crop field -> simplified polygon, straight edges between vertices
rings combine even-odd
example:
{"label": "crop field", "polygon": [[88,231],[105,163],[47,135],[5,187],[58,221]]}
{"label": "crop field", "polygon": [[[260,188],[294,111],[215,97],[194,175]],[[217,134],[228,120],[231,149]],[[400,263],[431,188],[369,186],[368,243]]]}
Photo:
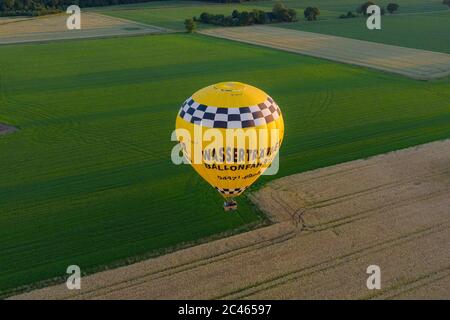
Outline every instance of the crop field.
{"label": "crop field", "polygon": [[[64,41],[51,43],[3,46],[0,52],[0,123],[12,125],[20,130],[0,137],[0,265],[0,293],[7,296],[15,288],[63,275],[68,264],[78,264],[85,273],[163,253],[166,248],[194,242],[219,233],[247,229],[262,222],[259,215],[246,198],[240,199],[238,212],[232,214],[223,212],[221,197],[187,166],[174,166],[170,160],[171,149],[176,144],[169,140],[180,104],[197,89],[222,80],[235,80],[252,84],[270,93],[279,104],[285,117],[286,135],[282,150],[279,177],[440,139],[450,138],[450,78],[429,82],[420,82],[397,76],[279,51],[197,35],[174,34],[110,39]],[[261,178],[255,188],[276,177]]]}
{"label": "crop field", "polygon": [[218,28],[200,31],[206,35],[263,46],[296,53],[362,66],[399,74],[419,80],[431,80],[450,76],[450,58],[449,54],[409,48],[334,36],[289,29],[277,28],[265,25],[261,26],[253,26],[234,28]]}
{"label": "crop field", "polygon": [[[450,36],[446,27],[450,22],[450,10],[439,0],[424,1],[420,0],[400,0],[394,1],[400,5],[399,12],[393,15],[388,14],[382,17],[382,30],[371,31],[366,28],[366,18],[338,19],[340,15],[356,9],[363,2],[356,0],[320,0],[315,4],[309,0],[286,0],[282,2],[297,10],[300,21],[295,23],[275,24],[279,27],[289,28],[312,32],[328,34],[413,48],[450,53]],[[206,4],[202,2],[166,1],[98,8],[92,9],[105,14],[180,31],[184,29],[183,21],[194,16],[198,16],[203,12],[229,14],[235,9],[242,11],[246,10],[259,9],[270,11],[275,1],[264,0],[248,4]],[[321,12],[318,21],[308,22],[303,19],[303,9],[311,5],[317,5]],[[374,1],[381,6],[387,6],[390,0]],[[199,29],[211,28],[211,25],[199,24]]]}
{"label": "crop field", "polygon": [[[168,5],[164,1],[138,5],[130,5],[116,6],[94,9],[103,14],[149,24],[177,31],[184,30],[184,20],[195,16],[199,17],[202,12],[207,12],[215,14],[223,14],[230,15],[235,8],[242,11],[246,10],[250,11],[254,9],[267,9],[254,3],[249,5],[243,4],[209,4],[202,2],[184,4],[182,0],[172,3],[170,0]],[[199,27],[207,28],[212,26],[211,25],[203,25]]]}
{"label": "crop field", "polygon": [[[287,6],[299,9],[303,9],[309,6],[316,6],[328,12],[334,14],[331,17],[350,11],[355,11],[358,6],[365,2],[364,1],[352,0],[342,0],[338,1],[330,0],[319,0],[315,1],[307,0],[282,0]],[[420,12],[443,11],[447,10],[440,0],[397,0],[394,2],[400,5],[399,13],[415,13]],[[389,0],[376,0],[371,2],[373,2],[382,7],[385,7],[393,1]],[[263,5],[270,7],[276,0],[270,1],[262,1]],[[330,15],[326,14],[327,18]]]}
{"label": "crop field", "polygon": [[[293,175],[272,181],[252,195],[259,207],[269,214],[274,223],[270,226],[185,249],[153,259],[84,277],[82,290],[67,290],[65,284],[52,286],[13,297],[13,299],[381,299],[450,299],[450,252],[448,245],[450,238],[450,217],[448,213],[448,199],[450,192],[448,164],[450,160],[450,139],[355,161]],[[381,290],[368,291],[365,285],[366,276],[365,269],[375,261],[383,270]]]}
{"label": "crop field", "polygon": [[309,23],[304,21],[293,23],[278,25],[279,27],[346,37],[357,39],[407,47],[441,52],[450,53],[450,35],[447,29],[442,27],[450,24],[450,10],[445,11],[405,15],[387,15],[382,17],[382,30],[368,30],[366,27],[366,20],[363,18],[341,19],[331,19]]}
{"label": "crop field", "polygon": [[[199,1],[157,1],[146,3],[124,5],[86,9],[108,15],[127,19],[158,26],[175,30],[184,30],[184,20],[195,16],[199,17],[202,12],[207,12],[215,14],[219,14],[230,15],[234,9],[241,11],[250,11],[254,9],[258,9],[270,11],[276,1],[263,0],[252,3],[231,3],[227,4],[207,3]],[[306,1],[282,1],[288,6],[293,8],[300,9],[310,4]],[[331,10],[323,10],[322,15],[332,17],[336,16],[338,12],[332,11],[337,7],[327,2],[327,6],[331,6]],[[212,25],[198,24],[199,29],[212,28]]]}
{"label": "crop field", "polygon": [[91,12],[82,14],[82,26],[81,30],[67,30],[66,23],[67,15],[63,13],[29,18],[24,17],[18,18],[6,18],[0,19],[0,45],[5,44],[10,44],[59,40],[77,39],[82,38],[92,38],[133,35],[140,34],[154,34],[167,31],[162,28],[142,24],[95,13]]}

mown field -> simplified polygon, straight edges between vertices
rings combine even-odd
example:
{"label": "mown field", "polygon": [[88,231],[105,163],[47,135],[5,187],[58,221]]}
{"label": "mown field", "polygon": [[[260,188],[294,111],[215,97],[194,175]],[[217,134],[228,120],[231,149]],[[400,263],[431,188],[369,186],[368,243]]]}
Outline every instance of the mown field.
{"label": "mown field", "polygon": [[281,167],[279,175],[260,179],[255,188],[274,178],[427,142],[450,137],[450,79],[431,82],[418,82],[401,77],[283,52],[196,35],[176,34],[140,37],[59,42],[43,44],[3,46],[0,52],[1,95],[0,120],[18,126],[21,131],[0,137],[0,291],[4,295],[14,288],[65,274],[67,265],[76,264],[88,272],[123,261],[151,255],[167,248],[261,221],[245,198],[239,200],[240,210],[232,214],[223,212],[221,197],[187,166],[175,166],[169,161],[173,143],[170,138],[179,106],[185,98],[198,89],[215,82],[230,80],[247,82],[266,90],[277,100],[284,113],[286,129],[285,141],[281,151]]}
{"label": "mown field", "polygon": [[[276,24],[276,26],[314,32],[341,36],[364,40],[428,50],[450,53],[450,34],[445,26],[450,25],[450,10],[439,0],[424,1],[420,0],[385,0],[375,1],[378,5],[386,7],[388,3],[393,2],[400,4],[399,12],[393,15],[386,14],[382,19],[382,30],[367,30],[365,17],[349,19],[337,19],[340,15],[349,11],[354,11],[364,1],[354,0],[318,0],[314,1],[306,0],[283,0],[288,7],[296,8],[300,21],[295,23]],[[185,1],[164,1],[90,9],[109,15],[168,28],[178,31],[184,30],[184,20],[193,16],[198,16],[205,11],[212,13],[229,15],[235,8],[240,11],[258,9],[270,11],[275,1],[262,0],[251,3],[241,4],[207,4],[203,2]],[[303,19],[303,12],[304,8],[312,5],[319,7],[321,14],[318,21],[308,22]],[[211,28],[211,25],[199,24],[198,29]]]}

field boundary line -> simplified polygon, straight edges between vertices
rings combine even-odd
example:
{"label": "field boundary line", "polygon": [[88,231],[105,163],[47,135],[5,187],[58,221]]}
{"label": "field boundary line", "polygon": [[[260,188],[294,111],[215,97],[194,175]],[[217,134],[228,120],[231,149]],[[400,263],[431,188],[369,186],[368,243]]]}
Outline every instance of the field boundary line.
{"label": "field boundary line", "polygon": [[[112,266],[106,271],[84,277],[86,291],[76,294],[67,291],[63,283],[20,295],[11,297],[13,299],[34,299],[38,298],[65,299],[78,299],[121,297],[146,297],[161,298],[165,296],[210,297],[217,299],[238,298],[250,297],[262,292],[267,295],[285,288],[287,282],[315,276],[323,270],[329,275],[343,266],[352,266],[366,259],[371,253],[384,254],[397,250],[404,253],[404,246],[413,248],[419,238],[431,243],[436,239],[446,240],[450,226],[450,221],[446,215],[446,207],[429,205],[435,203],[444,203],[450,186],[438,184],[446,179],[437,179],[437,184],[431,190],[426,183],[419,190],[399,199],[391,204],[394,210],[382,209],[387,200],[383,193],[373,204],[365,209],[376,208],[381,214],[359,217],[349,222],[344,219],[342,224],[329,225],[327,220],[323,228],[311,230],[300,218],[302,213],[282,216],[281,223],[276,223],[267,227],[219,239],[209,243],[204,243],[159,257],[150,257],[138,264],[129,261],[130,265],[119,268]],[[394,163],[390,157],[401,151],[394,151],[368,158],[382,166],[388,161],[394,168],[401,166],[404,158],[410,158],[412,154],[426,155],[425,159],[420,158],[412,162],[413,166],[406,171],[402,170],[397,179],[404,182],[427,179],[446,170],[437,170],[436,161],[446,162],[449,139],[424,145],[405,148]],[[233,262],[244,265],[247,258],[250,262],[249,266],[256,266],[265,261],[273,265],[274,273],[269,269],[270,265],[260,268],[266,271],[256,278],[236,277],[236,285],[223,287],[220,271],[233,272]],[[351,240],[350,244],[342,244],[318,257],[313,257],[311,249],[304,256],[311,260],[293,260],[302,263],[294,264],[283,263],[284,268],[277,269],[277,262],[284,258],[300,259],[295,249],[317,243],[323,238],[328,245],[343,233],[348,233],[342,238],[342,243]],[[429,197],[423,208],[438,209],[429,219],[424,216],[423,210],[410,210],[401,208],[408,202],[407,198],[420,202]],[[348,164],[353,163],[359,168],[364,167],[364,159],[341,164],[324,171],[324,168],[312,170],[305,176],[311,179],[322,172],[326,174],[344,168],[351,168]],[[384,228],[392,219],[396,219],[398,226],[392,226],[390,230],[381,237],[370,237],[366,240],[366,232],[373,228]],[[179,285],[175,282],[185,279],[194,279],[197,274],[200,278],[193,292],[185,290],[181,281]],[[287,198],[280,197],[288,209],[294,210],[306,198],[301,195],[299,204],[289,202]],[[345,228],[334,230],[337,226],[363,219],[364,223],[349,225]],[[299,219],[306,228],[295,228],[291,220]],[[217,291],[209,292],[201,292],[202,287],[217,286]],[[164,292],[166,283],[181,291]],[[360,225],[363,228],[360,233],[347,234]],[[275,210],[282,212],[276,205],[265,207],[268,211]],[[269,261],[265,255],[271,252],[276,259]],[[389,285],[403,285],[394,278]],[[380,182],[373,184],[394,185],[399,183],[384,183],[383,178]],[[410,179],[411,171],[417,175],[417,179]],[[422,273],[432,273],[436,271],[428,268]],[[356,297],[364,297],[367,293],[359,293]],[[418,207],[414,202],[408,204],[413,208]],[[414,166],[426,167],[418,171]],[[288,187],[295,187],[294,179]],[[412,277],[420,277],[422,274],[413,274]],[[395,193],[387,189],[387,193],[395,195]],[[428,194],[422,194],[423,190],[429,190]],[[245,271],[254,273],[254,268]],[[423,148],[428,145],[433,149]],[[439,268],[444,268],[440,261]],[[280,187],[279,192],[286,191]],[[264,212],[260,206],[255,207]],[[350,245],[354,240],[356,245]],[[439,198],[434,200],[437,193]],[[426,160],[427,165],[422,164]]]}
{"label": "field boundary line", "polygon": [[[17,24],[22,23],[22,25],[17,25],[18,30],[25,29],[21,32],[15,33],[7,33],[0,36],[0,46],[12,45],[30,43],[47,43],[57,41],[64,41],[90,39],[100,39],[137,36],[154,35],[175,33],[176,31],[158,26],[138,22],[94,12],[86,12],[84,19],[87,19],[88,27],[80,30],[67,30],[64,23],[65,13],[37,17],[16,21]],[[58,26],[54,31],[50,28],[40,27],[39,24],[44,25],[47,20],[51,27],[57,20]],[[30,26],[37,29],[29,32]],[[83,14],[82,16],[82,26],[83,24]],[[36,22],[40,20],[46,20],[44,21]],[[38,27],[32,25],[38,24]]]}
{"label": "field boundary line", "polygon": [[113,20],[121,21],[122,22],[131,24],[140,25],[144,27],[150,27],[157,30],[160,30],[161,32],[168,33],[177,32],[174,30],[163,27],[158,26],[138,21],[131,20],[119,17],[108,15],[106,14],[93,11],[85,11],[89,14],[92,15],[96,15],[109,18]]}
{"label": "field boundary line", "polygon": [[[419,49],[397,46],[386,44],[325,34],[309,32],[271,26],[251,26],[249,27],[222,28],[204,30],[198,31],[198,33],[207,36],[229,40],[288,52],[327,60],[391,73],[399,74],[403,76],[417,80],[428,80],[444,78],[450,75],[450,55],[445,53]],[[448,70],[442,70],[431,72],[421,71],[422,66],[418,66],[401,69],[392,67],[389,63],[390,60],[386,58],[384,62],[384,66],[374,62],[370,63],[364,61],[364,58],[372,59],[372,57],[365,57],[359,58],[350,56],[351,53],[358,52],[357,48],[347,50],[347,57],[341,55],[338,51],[334,52],[322,53],[315,51],[307,51],[312,49],[306,49],[286,43],[281,44],[272,44],[265,40],[255,39],[258,35],[253,38],[245,39],[246,36],[252,37],[251,31],[262,32],[272,32],[271,37],[276,32],[284,33],[290,36],[296,34],[300,37],[304,36],[330,39],[351,42],[362,47],[372,47],[384,52],[387,48],[396,51],[401,50],[406,53],[417,54],[425,54],[438,56],[449,61],[449,65]],[[238,28],[241,29],[241,34],[231,34],[226,32],[236,32]],[[397,58],[390,58],[393,60],[402,61],[401,57]],[[312,41],[309,38],[305,41]],[[340,47],[335,49],[342,50]]]}
{"label": "field boundary line", "polygon": [[[84,292],[74,296],[63,298],[65,299],[82,298],[86,296],[90,299],[94,298],[98,298],[107,294],[138,286],[150,280],[155,280],[160,279],[191,270],[204,266],[215,263],[234,257],[251,252],[253,250],[257,250],[270,247],[287,241],[295,237],[295,231],[289,231],[278,236],[272,239],[266,239],[262,241],[253,243],[253,244],[236,249],[232,249],[220,254],[179,265],[156,271],[134,278],[115,283],[114,285],[110,285]],[[96,292],[102,290],[104,292]],[[181,267],[186,266],[185,269]],[[126,286],[119,286],[123,284]],[[102,289],[108,289],[105,291]]]}
{"label": "field boundary line", "polygon": [[[152,276],[185,266],[189,266],[181,270],[175,270],[174,274],[193,269],[197,267],[222,260],[251,251],[255,247],[265,247],[278,244],[288,240],[295,236],[295,231],[287,226],[283,227],[280,223],[269,223],[263,221],[255,224],[248,224],[236,229],[226,232],[212,235],[211,237],[204,238],[197,241],[167,248],[164,252],[157,252],[154,256],[150,256],[139,258],[134,262],[108,266],[106,269],[92,270],[85,276],[86,278],[97,275],[101,273],[113,272],[120,269],[143,263],[166,256],[180,255],[187,250],[191,250],[196,247],[209,246],[214,243],[227,242],[235,240],[240,237],[244,237],[244,240],[248,243],[238,248],[234,247],[219,253],[200,258],[196,260],[157,270],[152,271],[129,279],[125,279],[117,282],[82,292],[58,297],[55,299],[72,299],[89,294],[102,289],[107,288]],[[45,286],[41,286],[38,282],[36,287],[23,291],[20,287],[15,289],[15,292],[10,292],[0,293],[0,297],[13,298],[19,295],[27,294],[33,291],[45,290],[50,287],[57,287],[62,285],[63,278],[53,278],[42,282]],[[277,236],[255,240],[245,238],[247,233],[258,233],[260,238],[262,233],[269,232],[271,228],[277,228],[282,229]],[[166,277],[171,275],[171,273],[155,277],[155,279]],[[208,262],[202,264],[202,260]],[[112,293],[117,290],[111,290]],[[207,261],[212,259],[213,261]]]}
{"label": "field boundary line", "polygon": [[88,40],[120,38],[132,37],[147,36],[155,36],[165,34],[160,32],[154,32],[148,31],[150,32],[132,33],[128,33],[108,35],[97,35],[87,36],[68,38],[46,39],[26,40],[22,40],[11,42],[0,42],[0,47],[3,46],[18,45],[30,43],[30,44],[59,42],[66,41]]}

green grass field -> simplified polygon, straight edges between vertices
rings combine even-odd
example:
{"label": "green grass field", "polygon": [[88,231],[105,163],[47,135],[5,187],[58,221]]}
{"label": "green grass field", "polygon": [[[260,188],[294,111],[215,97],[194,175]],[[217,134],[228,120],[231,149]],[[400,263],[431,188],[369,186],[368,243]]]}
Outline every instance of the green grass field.
{"label": "green grass field", "polygon": [[[355,11],[358,6],[365,2],[364,0],[338,0],[340,1],[332,0],[280,0],[290,7],[301,9],[303,9],[308,6],[316,6],[321,9],[338,14],[346,13],[348,10]],[[376,4],[382,7],[386,7],[389,3],[393,2],[400,5],[399,13],[406,13],[427,12],[441,10],[446,10],[446,6],[443,5],[441,0],[394,0],[396,1],[388,0],[371,0]],[[261,0],[269,6],[278,0],[266,1],[268,0]]]}
{"label": "green grass field", "polygon": [[183,100],[198,89],[215,82],[231,80],[246,82],[261,88],[271,94],[281,106],[285,119],[286,132],[281,154],[280,175],[262,178],[255,187],[261,186],[270,179],[436,140],[450,137],[450,78],[432,82],[420,82],[393,75],[278,51],[198,35],[176,34],[125,38],[58,42],[43,44],[3,46],[0,51],[0,120],[20,127],[20,132],[0,137],[0,291],[4,295],[14,288],[65,274],[68,265],[77,263],[85,272],[135,257],[145,257],[169,247],[193,241],[260,221],[252,206],[243,197],[238,213],[223,213],[220,195],[199,178],[189,166],[174,166],[169,159],[174,142],[169,139],[179,107]]}
{"label": "green grass field", "polygon": [[[295,23],[275,24],[275,26],[348,37],[357,39],[415,48],[450,53],[450,34],[445,26],[450,25],[450,10],[439,0],[426,1],[422,0],[401,0],[393,1],[400,5],[399,13],[392,15],[388,14],[382,17],[382,30],[367,30],[365,17],[349,19],[337,19],[340,15],[349,11],[353,11],[364,1],[352,0],[320,0],[313,2],[309,0],[284,0],[283,3],[290,7],[297,9],[298,15],[300,21]],[[168,28],[178,31],[184,30],[184,19],[199,15],[203,12],[229,14],[235,9],[242,11],[246,10],[259,9],[270,11],[275,1],[263,0],[251,3],[241,4],[207,4],[203,2],[183,1],[161,1],[138,4],[115,6],[94,9],[104,14]],[[321,11],[318,21],[308,22],[303,19],[303,9],[311,5],[317,5]],[[390,0],[374,1],[381,6],[386,7]],[[211,28],[211,25],[199,24],[198,29]]]}
{"label": "green grass field", "polygon": [[450,25],[450,10],[446,11],[406,15],[387,15],[382,17],[382,30],[368,30],[366,27],[366,18],[340,19],[331,19],[312,22],[306,22],[304,21],[286,24],[282,24],[276,25],[280,27],[340,36],[369,41],[414,48],[441,52],[450,53],[450,33],[442,26]]}
{"label": "green grass field", "polygon": [[[235,8],[241,11],[257,9],[267,9],[256,4],[210,4],[202,2],[198,3],[194,3],[188,2],[187,4],[177,1],[168,1],[168,5],[164,1],[160,2],[156,2],[144,3],[140,5],[131,5],[115,6],[103,8],[96,8],[94,10],[104,14],[116,17],[154,25],[177,31],[185,31],[184,22],[186,18],[199,17],[202,12],[207,12],[217,14],[223,14],[230,15]],[[210,28],[215,26],[202,24],[197,27],[201,28]]]}

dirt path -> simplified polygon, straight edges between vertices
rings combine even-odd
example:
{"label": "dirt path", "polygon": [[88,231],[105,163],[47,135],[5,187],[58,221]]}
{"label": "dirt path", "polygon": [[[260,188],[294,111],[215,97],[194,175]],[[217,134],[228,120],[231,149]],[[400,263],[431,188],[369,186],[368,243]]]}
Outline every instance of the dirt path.
{"label": "dirt path", "polygon": [[168,30],[161,28],[144,24],[107,16],[91,12],[82,12],[81,19],[81,30],[68,30],[66,26],[66,19],[70,16],[66,14],[58,14],[32,18],[8,19],[0,20],[0,44],[7,44],[33,42],[70,39],[87,38],[94,38],[114,36],[121,36],[143,34],[152,34],[168,32]]}
{"label": "dirt path", "polygon": [[[176,252],[128,266],[83,277],[81,291],[70,291],[62,284],[13,297],[17,299],[199,299],[224,298],[276,299],[417,298],[450,298],[450,140],[447,140],[335,166],[286,177],[273,182],[254,194],[253,198],[276,222],[271,226]],[[381,267],[381,290],[368,290],[366,268],[374,264]]]}
{"label": "dirt path", "polygon": [[228,39],[312,56],[381,70],[396,73],[419,80],[429,80],[444,77],[450,75],[450,54],[401,47],[341,37],[294,30],[265,26],[251,26],[249,27],[208,29],[200,32],[205,35]]}

